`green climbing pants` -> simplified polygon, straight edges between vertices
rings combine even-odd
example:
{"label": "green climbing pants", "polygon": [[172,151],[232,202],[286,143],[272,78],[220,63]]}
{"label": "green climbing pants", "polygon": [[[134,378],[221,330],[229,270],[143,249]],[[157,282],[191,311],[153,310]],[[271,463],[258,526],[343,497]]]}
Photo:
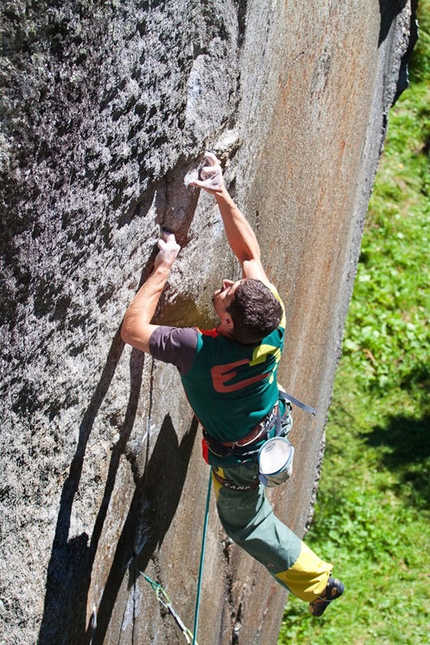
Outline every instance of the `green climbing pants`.
{"label": "green climbing pants", "polygon": [[218,513],[224,529],[229,537],[258,561],[263,564],[276,581],[300,599],[310,602],[316,599],[325,589],[333,566],[323,561],[297,536],[275,516],[270,503],[266,497],[263,485],[258,482],[258,465],[254,461],[224,468],[212,466],[212,478],[216,496]]}

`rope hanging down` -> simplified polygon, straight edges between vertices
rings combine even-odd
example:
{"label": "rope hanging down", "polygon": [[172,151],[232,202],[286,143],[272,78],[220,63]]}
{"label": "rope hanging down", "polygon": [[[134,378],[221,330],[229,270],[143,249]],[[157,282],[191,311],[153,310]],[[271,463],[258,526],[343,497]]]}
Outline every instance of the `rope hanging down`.
{"label": "rope hanging down", "polygon": [[210,469],[206,502],[205,515],[202,538],[202,542],[200,560],[197,591],[194,624],[194,630],[193,645],[198,645],[196,639],[198,627],[199,611],[201,591],[201,586],[203,570],[206,541],[206,536],[208,523],[210,499],[212,479],[211,475],[212,471]]}

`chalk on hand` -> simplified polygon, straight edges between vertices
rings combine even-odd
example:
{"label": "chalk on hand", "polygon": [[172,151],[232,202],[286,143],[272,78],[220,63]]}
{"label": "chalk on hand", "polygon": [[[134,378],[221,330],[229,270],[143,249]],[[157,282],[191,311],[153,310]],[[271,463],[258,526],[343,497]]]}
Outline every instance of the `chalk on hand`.
{"label": "chalk on hand", "polygon": [[200,165],[199,167],[191,170],[187,172],[184,178],[184,184],[188,187],[190,183],[191,182],[199,179],[199,173]]}

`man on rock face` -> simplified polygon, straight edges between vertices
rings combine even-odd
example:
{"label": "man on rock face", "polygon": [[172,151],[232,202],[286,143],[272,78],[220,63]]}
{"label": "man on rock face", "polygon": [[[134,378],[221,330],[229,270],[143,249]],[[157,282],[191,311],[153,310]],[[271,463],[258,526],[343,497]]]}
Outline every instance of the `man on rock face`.
{"label": "man on rock face", "polygon": [[224,184],[221,167],[214,154],[206,152],[206,164],[201,171],[201,179],[190,183],[214,195],[221,213],[228,242],[242,269],[242,280],[223,280],[222,285],[213,295],[213,303],[219,322],[216,329],[203,331],[196,328],[182,328],[154,325],[151,321],[175,260],[180,249],[173,234],[164,234],[158,243],[159,250],[152,273],[136,295],[126,312],[122,328],[122,337],[124,341],[162,361],[174,364],[179,371],[187,397],[203,428],[204,457],[211,467],[219,517],[227,534],[253,557],[264,565],[277,582],[301,599],[310,603],[310,612],[319,617],[331,601],[339,597],[344,591],[343,583],[331,576],[332,565],[322,560],[274,515],[259,478],[258,453],[271,437],[287,435],[292,426],[291,406],[279,390],[276,377],[284,341],[285,323],[284,308],[276,289],[268,280],[262,265],[258,241],[250,225],[230,196]]}

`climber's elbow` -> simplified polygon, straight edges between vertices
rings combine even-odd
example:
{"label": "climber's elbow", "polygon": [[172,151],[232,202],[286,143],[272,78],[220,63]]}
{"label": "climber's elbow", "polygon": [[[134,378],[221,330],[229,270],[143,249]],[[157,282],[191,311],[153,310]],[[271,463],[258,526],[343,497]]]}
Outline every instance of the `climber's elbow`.
{"label": "climber's elbow", "polygon": [[121,327],[121,331],[120,332],[123,342],[130,345],[135,348],[148,353],[150,352],[149,347],[150,338],[153,332],[157,327],[157,325],[153,325],[149,323],[144,323],[134,318],[130,318],[126,316]]}

